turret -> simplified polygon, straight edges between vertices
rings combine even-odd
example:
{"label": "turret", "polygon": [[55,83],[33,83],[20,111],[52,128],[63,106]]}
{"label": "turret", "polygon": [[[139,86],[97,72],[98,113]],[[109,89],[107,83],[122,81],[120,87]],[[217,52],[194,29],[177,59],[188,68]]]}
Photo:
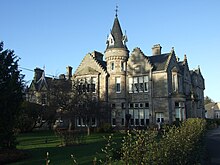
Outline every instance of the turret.
{"label": "turret", "polygon": [[129,54],[129,52],[126,45],[127,40],[127,36],[125,35],[123,35],[120,24],[118,18],[117,14],[116,14],[113,25],[112,29],[108,37],[107,42],[106,41],[107,47],[105,53],[105,57],[107,64],[108,67],[107,70],[109,73],[119,73],[125,71],[126,64]]}
{"label": "turret", "polygon": [[[112,107],[112,125],[116,125],[120,127],[122,119],[124,119],[124,115],[122,114],[126,114],[124,109],[122,109],[122,105],[125,105],[126,100],[126,76],[127,62],[129,55],[129,51],[127,48],[126,44],[127,40],[127,36],[123,35],[117,14],[117,10],[116,8],[116,13],[112,29],[108,37],[107,41],[107,45],[105,53],[105,57],[107,64],[107,71],[109,75],[108,80],[108,96],[109,94],[108,100]],[[117,116],[116,114],[117,111]]]}

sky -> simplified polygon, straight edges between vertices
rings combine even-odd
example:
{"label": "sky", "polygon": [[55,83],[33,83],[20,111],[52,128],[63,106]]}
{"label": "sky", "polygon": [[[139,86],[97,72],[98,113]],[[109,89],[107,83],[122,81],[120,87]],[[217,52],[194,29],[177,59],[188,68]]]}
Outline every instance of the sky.
{"label": "sky", "polygon": [[183,60],[185,53],[187,57],[190,69],[196,69],[200,67],[203,76],[205,80],[205,90],[204,95],[209,97],[216,102],[220,102],[220,92],[219,88],[220,82],[220,55],[219,51],[220,45],[220,0],[135,0],[39,0],[0,0],[0,41],[4,41],[4,49],[12,49],[19,58],[19,66],[25,76],[25,81],[30,82],[34,76],[33,70],[37,67],[41,68],[45,67],[45,71],[48,76],[58,76],[66,72],[66,66],[72,66],[74,72],[86,54],[95,50],[104,53],[106,46],[106,40],[114,21],[116,5],[118,6],[118,16],[123,32],[127,34],[128,38],[127,46],[130,52],[136,47],[141,48],[145,55],[151,55],[151,49],[153,45],[158,44],[162,45],[162,53],[170,52],[173,46],[178,57]]}

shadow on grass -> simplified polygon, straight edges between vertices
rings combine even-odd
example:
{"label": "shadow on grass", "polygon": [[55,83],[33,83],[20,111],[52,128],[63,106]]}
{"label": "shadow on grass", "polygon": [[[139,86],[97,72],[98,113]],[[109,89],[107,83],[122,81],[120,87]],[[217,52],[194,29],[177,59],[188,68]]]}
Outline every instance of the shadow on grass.
{"label": "shadow on grass", "polygon": [[[51,132],[46,136],[43,134],[38,133],[34,134],[21,135],[18,139],[20,143],[18,147],[20,149],[22,149],[29,154],[29,158],[12,164],[10,165],[33,165],[46,164],[46,153],[49,152],[50,165],[64,165],[71,164],[74,162],[71,158],[71,154],[75,157],[78,163],[84,165],[91,165],[94,158],[95,157],[99,157],[97,153],[101,153],[101,148],[103,148],[106,143],[106,142],[102,136],[106,136],[110,135],[105,133],[101,134],[93,134],[89,136],[86,136],[86,144],[79,144],[70,146],[62,147],[57,147],[60,145],[60,141],[58,137],[52,132]],[[116,135],[115,137],[116,141],[120,141],[122,137],[122,135]],[[47,137],[47,143],[45,143],[45,137]]]}

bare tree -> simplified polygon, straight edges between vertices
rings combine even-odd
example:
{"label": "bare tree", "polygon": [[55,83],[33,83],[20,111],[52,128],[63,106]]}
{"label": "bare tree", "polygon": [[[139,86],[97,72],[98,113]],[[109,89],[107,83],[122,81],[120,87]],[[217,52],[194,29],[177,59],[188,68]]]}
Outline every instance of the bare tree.
{"label": "bare tree", "polygon": [[68,122],[68,130],[71,130],[72,128],[73,123],[76,123],[75,119],[81,120],[82,119],[86,127],[87,127],[88,135],[90,134],[90,129],[93,124],[94,120],[92,119],[97,119],[99,112],[100,108],[100,104],[99,104],[97,99],[94,99],[93,94],[92,92],[86,89],[81,86],[78,85],[77,82],[66,80],[62,79],[64,80],[54,80],[54,82],[50,89],[50,104],[55,106],[58,110],[58,114],[63,115]]}

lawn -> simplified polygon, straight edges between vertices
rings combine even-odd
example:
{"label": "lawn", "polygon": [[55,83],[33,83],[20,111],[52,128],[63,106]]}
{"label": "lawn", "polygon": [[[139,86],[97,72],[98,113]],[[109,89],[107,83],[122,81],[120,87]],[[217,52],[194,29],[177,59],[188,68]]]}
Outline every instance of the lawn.
{"label": "lawn", "polygon": [[[16,148],[24,150],[29,156],[28,158],[22,161],[11,164],[14,165],[41,165],[45,164],[46,153],[49,152],[50,165],[64,165],[73,164],[72,160],[70,155],[73,154],[79,164],[86,165],[91,165],[94,158],[95,157],[99,157],[101,156],[96,153],[101,153],[101,148],[103,148],[106,143],[106,140],[104,140],[103,136],[107,136],[111,134],[103,133],[96,133],[89,135],[91,136],[86,136],[85,140],[86,138],[85,144],[76,145],[64,147],[59,147],[61,143],[60,138],[55,135],[53,131],[36,131],[32,133],[20,134],[17,139],[19,143],[18,147]],[[113,138],[120,142],[123,135],[119,133],[116,133]]]}

